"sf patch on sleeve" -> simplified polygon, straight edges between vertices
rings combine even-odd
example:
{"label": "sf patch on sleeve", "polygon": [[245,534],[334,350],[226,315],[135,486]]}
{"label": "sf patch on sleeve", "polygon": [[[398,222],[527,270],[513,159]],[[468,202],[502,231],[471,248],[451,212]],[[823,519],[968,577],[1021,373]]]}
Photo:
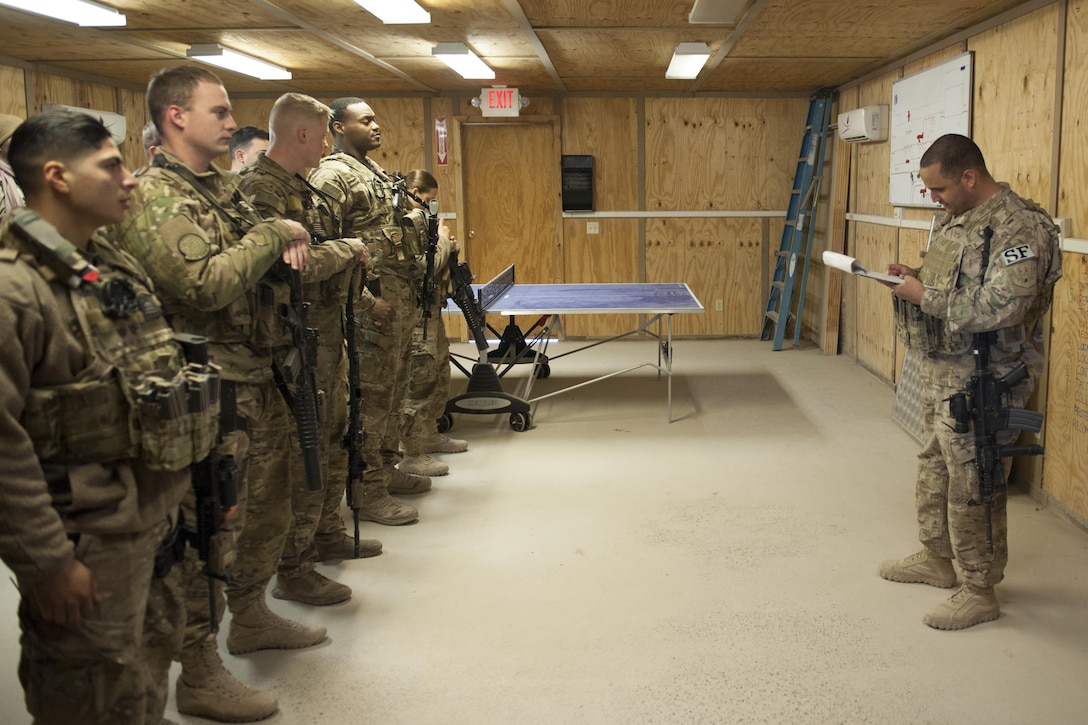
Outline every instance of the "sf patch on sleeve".
{"label": "sf patch on sleeve", "polygon": [[1035,253],[1029,245],[1025,244],[1007,249],[1001,253],[1001,259],[1006,267],[1036,257]]}

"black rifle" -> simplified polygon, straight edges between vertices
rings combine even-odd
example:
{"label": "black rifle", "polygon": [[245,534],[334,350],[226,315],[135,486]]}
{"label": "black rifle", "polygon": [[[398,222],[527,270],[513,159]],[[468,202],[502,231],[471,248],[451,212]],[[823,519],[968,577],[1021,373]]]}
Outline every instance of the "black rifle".
{"label": "black rifle", "polygon": [[428,204],[428,221],[427,244],[425,251],[425,272],[422,284],[422,316],[423,326],[422,339],[427,341],[428,327],[429,321],[433,314],[434,298],[436,289],[435,274],[435,259],[439,237],[438,200],[432,199]]}
{"label": "black rifle", "polygon": [[[488,346],[486,339],[486,317],[479,301],[473,293],[471,285],[474,277],[467,262],[458,262],[458,252],[451,251],[448,264],[450,270],[452,287],[451,298],[462,311],[467,325],[474,336],[478,351],[486,353]],[[486,355],[481,361],[486,363]]]}
{"label": "black rifle", "polygon": [[[281,304],[278,311],[281,318],[291,330],[293,344],[285,357],[283,372],[274,363],[273,372],[278,386],[294,417],[309,490],[316,491],[323,489],[323,480],[320,462],[320,433],[315,372],[318,342],[318,331],[308,326],[308,303],[303,299],[301,276],[299,270],[289,270],[291,293],[291,304]],[[295,385],[294,393],[288,390],[287,383]]]}
{"label": "black rifle", "polygon": [[[214,633],[219,629],[215,592],[215,579],[229,584],[229,571],[234,561],[235,555],[232,530],[224,526],[225,513],[237,505],[238,468],[232,455],[221,455],[214,446],[206,458],[192,465],[190,469],[195,498],[195,520],[192,524],[182,521],[181,538],[196,550],[199,558],[204,564],[201,574],[208,579],[210,629]],[[219,387],[220,421],[218,439],[222,441],[223,436],[245,426],[238,418],[234,382],[222,381]],[[176,332],[175,337],[183,349],[190,365],[200,365],[211,371],[205,338]]]}
{"label": "black rifle", "polygon": [[[975,360],[975,370],[968,383],[967,391],[952,395],[949,399],[950,416],[955,420],[954,432],[962,434],[974,431],[975,464],[979,480],[979,500],[970,500],[968,506],[985,506],[986,522],[986,541],[989,553],[993,553],[992,510],[994,497],[1007,491],[1004,467],[1001,459],[1007,457],[1043,455],[1045,449],[1039,445],[1003,445],[998,442],[997,433],[1010,430],[1037,432],[1042,428],[1043,414],[1023,409],[1011,408],[1004,404],[1010,389],[1028,377],[1028,370],[1022,361],[1000,379],[988,368],[992,332],[983,332],[972,335],[972,354]],[[984,280],[993,232],[989,226],[980,232],[984,238],[982,274]]]}
{"label": "black rifle", "polygon": [[[360,364],[356,338],[357,330],[357,321],[355,316],[354,299],[356,290],[354,274],[349,286],[345,310],[345,338],[348,361],[348,381],[349,387],[348,426],[342,445],[347,452],[347,480],[346,493],[347,503],[353,514],[355,558],[359,557],[360,538],[358,502],[361,498],[361,488],[366,465],[361,452],[367,435],[362,420],[362,405],[363,399],[360,378]],[[365,269],[360,274],[365,275]]]}

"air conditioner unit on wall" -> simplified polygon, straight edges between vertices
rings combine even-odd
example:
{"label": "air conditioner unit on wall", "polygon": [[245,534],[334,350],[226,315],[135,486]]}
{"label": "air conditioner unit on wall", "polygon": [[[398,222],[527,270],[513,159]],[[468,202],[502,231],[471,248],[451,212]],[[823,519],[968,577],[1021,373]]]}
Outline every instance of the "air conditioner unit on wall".
{"label": "air conditioner unit on wall", "polygon": [[875,105],[849,111],[838,115],[838,135],[841,140],[849,143],[882,141],[888,139],[888,105]]}

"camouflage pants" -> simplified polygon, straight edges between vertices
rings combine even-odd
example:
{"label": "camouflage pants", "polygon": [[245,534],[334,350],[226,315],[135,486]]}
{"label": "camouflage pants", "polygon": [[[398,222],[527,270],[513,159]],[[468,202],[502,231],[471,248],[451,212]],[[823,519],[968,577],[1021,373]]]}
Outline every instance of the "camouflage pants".
{"label": "camouflage pants", "polygon": [[[1001,581],[1008,556],[1007,537],[1006,497],[1004,493],[995,496],[991,512],[993,552],[988,551],[985,507],[968,503],[980,500],[973,433],[958,434],[953,431],[954,420],[950,417],[948,398],[966,388],[966,377],[961,385],[952,385],[947,371],[925,358],[922,370],[923,380],[922,397],[924,432],[924,444],[918,456],[919,463],[916,490],[916,502],[920,541],[940,557],[957,559],[967,582],[980,587],[990,587]],[[1031,386],[1024,382],[1013,391],[1011,405],[1020,406],[1030,394]],[[1009,435],[1000,441],[1004,444],[1010,443],[1016,435]]]}
{"label": "camouflage pants", "polygon": [[24,601],[19,610],[22,652],[18,675],[24,690],[27,709],[36,723],[69,725],[129,723],[158,725],[165,709],[168,691],[167,670],[177,650],[182,611],[175,579],[152,579],[154,555],[173,523],[164,521],[148,530],[134,534],[103,535],[81,534],[74,556],[92,571],[102,599],[95,607],[92,615],[73,628],[43,622]]}
{"label": "camouflage pants", "polygon": [[[264,596],[267,584],[276,570],[290,523],[290,512],[287,471],[287,445],[290,414],[278,390],[273,383],[257,384],[237,383],[236,389],[239,418],[245,421],[247,430],[228,434],[218,448],[220,455],[233,455],[239,468],[238,509],[229,524],[235,535],[236,559],[231,571],[232,584],[226,592],[232,611],[243,609]],[[188,649],[198,645],[211,635],[209,604],[209,580],[201,573],[204,567],[192,546],[188,548],[181,566],[180,581],[185,593],[186,619],[184,647]],[[213,581],[212,590],[216,605],[216,622],[221,621],[225,606],[224,587],[221,581]],[[195,520],[194,499],[188,493],[182,505],[187,521]]]}
{"label": "camouflage pants", "polygon": [[423,439],[437,432],[437,419],[444,414],[450,388],[449,344],[444,325],[440,316],[428,320],[427,331],[427,340],[423,340],[423,325],[417,325],[413,332],[408,390],[404,403],[401,436],[406,457],[416,457],[423,454]]}
{"label": "camouflage pants", "polygon": [[244,503],[239,497],[239,510],[233,525],[238,533],[236,560],[231,572],[231,582],[226,588],[227,603],[233,613],[247,609],[256,601],[264,599],[268,583],[277,570],[291,522],[291,486],[305,486],[305,482],[292,482],[289,476],[289,433],[295,424],[281,394],[273,383],[263,385],[238,385],[238,406],[240,415],[245,414],[249,443],[245,466],[246,494]]}
{"label": "camouflage pants", "polygon": [[399,458],[400,433],[403,401],[407,392],[412,334],[420,315],[414,286],[397,276],[382,276],[382,298],[395,308],[395,317],[392,323],[379,328],[368,315],[361,315],[358,328],[358,342],[363,400],[362,411],[367,437],[363,449],[363,458],[365,462],[364,489],[387,488],[392,469]]}
{"label": "camouflage pants", "polygon": [[311,491],[302,483],[305,479],[304,467],[295,429],[292,429],[292,438],[289,479],[293,482],[291,493],[293,518],[279,567],[280,573],[303,572],[312,569],[316,560],[315,536],[328,508],[335,514],[329,525],[337,541],[344,526],[340,512],[340,504],[346,490],[347,454],[341,446],[347,425],[347,363],[342,343],[337,345],[319,345],[315,373],[317,386],[322,391],[321,430],[322,434],[320,455],[324,485],[322,491]]}

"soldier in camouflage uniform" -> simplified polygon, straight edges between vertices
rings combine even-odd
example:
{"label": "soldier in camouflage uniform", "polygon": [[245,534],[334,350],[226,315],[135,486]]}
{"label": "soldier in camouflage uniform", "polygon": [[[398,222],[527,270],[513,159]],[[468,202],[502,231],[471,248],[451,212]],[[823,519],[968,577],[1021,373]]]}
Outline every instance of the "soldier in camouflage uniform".
{"label": "soldier in camouflage uniform", "polygon": [[311,175],[310,182],[322,193],[338,202],[345,232],[363,239],[370,248],[370,266],[367,285],[354,306],[363,312],[358,327],[364,423],[367,433],[363,456],[366,466],[362,489],[353,499],[361,519],[388,525],[410,524],[419,518],[415,507],[390,497],[390,493],[413,494],[430,490],[430,479],[400,472],[395,466],[399,458],[401,409],[406,392],[412,331],[420,317],[418,296],[421,279],[419,260],[421,239],[413,231],[419,227],[405,221],[411,211],[402,192],[395,189],[391,177],[366,154],[381,146],[381,132],[371,107],[358,97],[340,98],[331,103],[334,150]]}
{"label": "soldier in camouflage uniform", "polygon": [[[431,301],[432,319],[421,321],[413,332],[408,393],[403,407],[402,442],[404,458],[398,465],[399,470],[412,474],[430,476],[447,475],[448,465],[431,457],[430,452],[461,452],[467,450],[467,442],[440,434],[437,429],[437,421],[445,412],[445,406],[449,397],[450,379],[449,345],[445,327],[438,312],[442,309],[449,294],[450,276],[448,264],[450,255],[459,251],[457,241],[450,234],[449,227],[443,224],[439,226],[439,239],[434,262],[435,292]],[[405,175],[404,182],[412,196],[425,203],[437,198],[438,184],[433,175],[424,170],[414,170]],[[420,206],[416,199],[412,199],[413,206]],[[424,324],[428,333],[424,340]]]}
{"label": "soldier in camouflage uniform", "polygon": [[[263,221],[237,189],[237,177],[212,166],[211,159],[225,152],[234,126],[228,95],[216,75],[198,67],[175,67],[153,75],[147,91],[150,115],[164,138],[150,169],[139,178],[139,201],[110,234],[145,264],[154,280],[175,329],[206,336],[213,359],[221,368],[225,385],[233,385],[243,429],[226,436],[220,452],[234,454],[240,470],[238,513],[233,521],[237,535],[237,556],[226,595],[233,615],[227,645],[234,655],[269,648],[292,649],[311,646],[325,639],[325,628],[302,625],[277,616],[267,608],[265,591],[281,555],[291,518],[288,468],[290,414],[271,377],[271,341],[279,331],[278,310],[268,308],[258,286],[268,269],[281,258],[297,269],[305,264],[310,238],[300,223],[285,220]],[[274,696],[245,687],[228,672],[220,659],[208,609],[207,582],[199,574],[200,562],[190,555],[185,561],[188,617],[176,694],[179,712],[233,722],[263,719],[278,709]]]}
{"label": "soldier in camouflage uniform", "polygon": [[176,578],[166,577],[173,559],[179,503],[189,486],[189,464],[207,455],[216,429],[216,410],[209,406],[199,413],[160,419],[159,406],[143,403],[151,391],[187,389],[181,351],[139,262],[94,234],[96,226],[120,221],[136,185],[105,125],[88,115],[56,112],[32,117],[14,132],[10,157],[29,209],[17,209],[0,226],[0,328],[6,332],[0,351],[0,479],[0,554],[17,578],[22,598],[19,614],[22,633],[19,672],[28,710],[37,724],[160,723],[167,701],[169,667],[179,648],[184,615]]}
{"label": "soldier in camouflage uniform", "polygon": [[[1053,285],[1062,274],[1057,232],[1048,214],[1034,202],[1023,199],[991,177],[979,148],[967,137],[951,134],[938,138],[921,158],[921,176],[933,199],[946,210],[919,271],[900,264],[889,265],[889,273],[904,278],[894,289],[899,333],[907,345],[926,354],[922,359],[924,443],[920,453],[916,495],[920,539],[924,548],[913,556],[881,563],[879,574],[887,580],[951,588],[958,582],[952,559],[958,560],[965,582],[951,598],[928,610],[922,620],[929,626],[944,630],[961,629],[998,618],[1000,611],[993,587],[1002,580],[1007,557],[1006,496],[996,495],[992,509],[992,552],[986,544],[986,510],[978,504],[979,482],[973,433],[956,433],[949,408],[949,396],[965,390],[975,368],[971,337],[975,332],[991,334],[989,366],[997,378],[1022,361],[1030,375],[1010,391],[1010,407],[1022,407],[1043,369],[1041,317],[1049,307]],[[1016,431],[1007,431],[1000,443],[1011,443]]]}
{"label": "soldier in camouflage uniform", "polygon": [[[325,488],[318,492],[296,484],[292,489],[293,524],[283,551],[273,596],[314,605],[333,604],[350,598],[351,588],[322,576],[313,566],[318,559],[354,557],[354,541],[341,531],[333,541],[315,541],[316,528],[327,500],[337,513],[346,488],[347,454],[342,444],[347,426],[347,369],[344,351],[344,305],[353,273],[367,261],[369,250],[359,238],[340,239],[340,225],[328,200],[310,186],[302,174],[318,165],[327,146],[326,139],[330,108],[306,95],[290,93],[280,97],[272,108],[270,119],[271,143],[266,153],[242,173],[241,189],[265,218],[291,219],[304,225],[314,239],[302,277],[304,301],[308,304],[308,324],[318,331],[316,382],[323,395],[321,427],[323,433],[320,457]],[[291,481],[303,481],[305,474],[297,437],[292,446]],[[381,554],[380,541],[361,540],[360,558]],[[282,349],[275,357],[282,368],[284,362]]]}

